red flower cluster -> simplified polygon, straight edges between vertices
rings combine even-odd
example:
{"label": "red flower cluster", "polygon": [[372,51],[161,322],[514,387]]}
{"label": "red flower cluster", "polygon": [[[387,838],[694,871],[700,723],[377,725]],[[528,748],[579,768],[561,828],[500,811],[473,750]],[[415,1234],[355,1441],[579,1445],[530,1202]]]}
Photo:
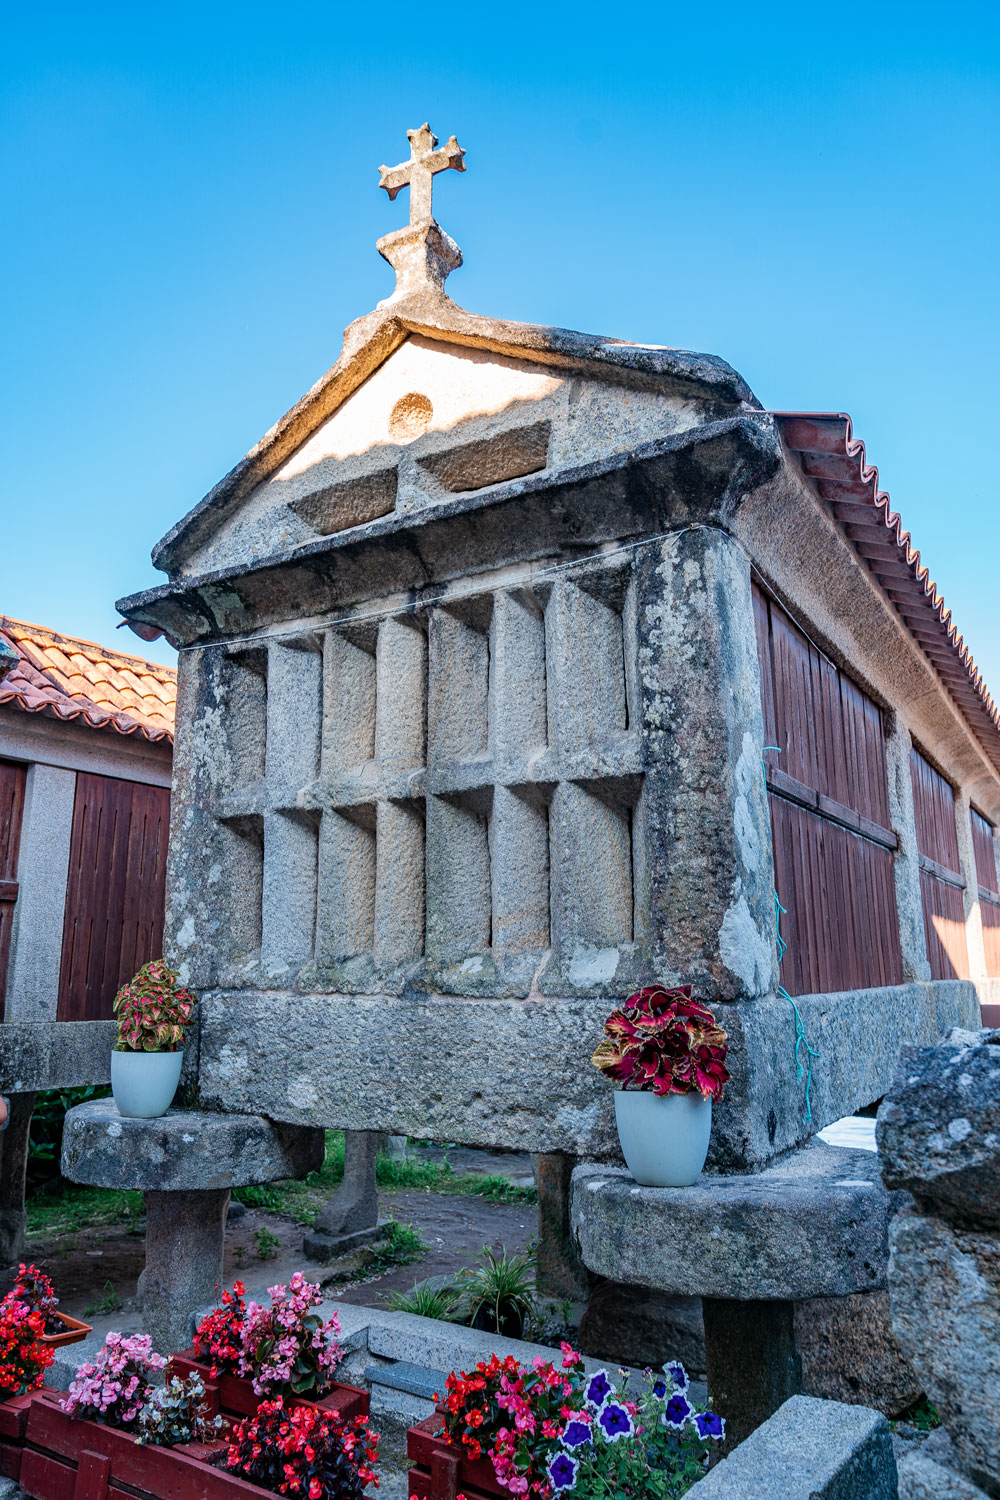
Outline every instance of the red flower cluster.
{"label": "red flower cluster", "polygon": [[42,1385],[45,1371],[54,1361],[54,1350],[42,1342],[44,1331],[44,1316],[40,1311],[32,1309],[11,1291],[0,1305],[0,1398],[3,1399],[37,1389]]}
{"label": "red flower cluster", "polygon": [[529,1371],[510,1356],[501,1361],[495,1354],[488,1362],[479,1361],[473,1374],[452,1372],[447,1378],[443,1409],[446,1434],[450,1442],[463,1445],[467,1459],[474,1460],[488,1453],[500,1484],[516,1496],[533,1496],[540,1500],[550,1500],[554,1489],[543,1465],[549,1449],[557,1443],[573,1410],[567,1403],[576,1399],[583,1368],[579,1354],[563,1342],[563,1371],[537,1357]]}
{"label": "red flower cluster", "polygon": [[242,1332],[246,1315],[245,1284],[235,1280],[232,1291],[223,1290],[220,1305],[207,1315],[197,1327],[193,1342],[195,1351],[200,1358],[210,1362],[210,1373],[213,1379],[221,1373],[239,1374],[242,1355]]}
{"label": "red flower cluster", "polygon": [[303,1500],[360,1500],[367,1485],[379,1486],[374,1467],[377,1457],[378,1435],[368,1431],[366,1415],[345,1424],[336,1413],[305,1406],[286,1409],[281,1398],[261,1403],[255,1416],[236,1425],[227,1457],[227,1467],[245,1475],[250,1481],[278,1494],[299,1496]]}
{"label": "red flower cluster", "polygon": [[699,1093],[706,1099],[719,1099],[730,1076],[724,1062],[728,1051],[727,1035],[709,1010],[691,998],[691,986],[667,990],[656,985],[632,994],[623,1006],[613,1011],[604,1025],[608,1038],[600,1043],[591,1061],[625,1089],[649,1090],[659,1095]]}
{"label": "red flower cluster", "polygon": [[473,1374],[451,1372],[446,1378],[446,1393],[443,1407],[446,1433],[449,1441],[465,1447],[465,1457],[472,1461],[477,1461],[492,1444],[498,1430],[506,1422],[506,1414],[497,1403],[503,1379],[516,1380],[521,1370],[513,1356],[502,1360],[494,1354],[488,1362],[479,1361]]}
{"label": "red flower cluster", "polygon": [[51,1279],[33,1264],[28,1266],[20,1262],[13,1289],[9,1295],[12,1299],[27,1304],[30,1310],[41,1313],[46,1333],[62,1332],[64,1325],[56,1315],[59,1301]]}

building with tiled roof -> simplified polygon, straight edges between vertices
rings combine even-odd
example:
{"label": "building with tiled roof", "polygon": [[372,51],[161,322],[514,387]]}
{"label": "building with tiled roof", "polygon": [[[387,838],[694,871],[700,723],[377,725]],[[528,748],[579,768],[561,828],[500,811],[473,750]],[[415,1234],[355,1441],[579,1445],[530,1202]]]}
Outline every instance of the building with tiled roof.
{"label": "building with tiled roof", "polygon": [[9,703],[22,710],[67,722],[79,720],[94,729],[108,729],[123,735],[135,735],[152,742],[172,741],[176,695],[176,670],[43,627],[0,615],[0,645],[13,654],[5,671],[0,657],[0,704]]}
{"label": "building with tiled roof", "polygon": [[[24,1214],[18,1205],[23,1186],[23,1149],[35,1089],[108,1082],[114,993],[143,963],[161,952],[176,683],[176,670],[50,629],[0,615],[0,996],[3,1040],[1,1090],[12,1097],[12,1129],[0,1163],[0,1261],[16,1260],[23,1250]],[[98,1024],[60,1026],[54,1022]]]}

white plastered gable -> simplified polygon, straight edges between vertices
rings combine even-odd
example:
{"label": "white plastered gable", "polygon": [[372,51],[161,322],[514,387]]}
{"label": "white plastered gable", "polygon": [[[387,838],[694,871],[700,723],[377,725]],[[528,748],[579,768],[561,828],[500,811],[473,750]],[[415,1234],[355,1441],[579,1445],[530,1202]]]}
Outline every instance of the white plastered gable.
{"label": "white plastered gable", "polygon": [[658,390],[617,383],[548,365],[412,334],[265,480],[259,483],[187,560],[184,572],[197,573],[251,563],[392,514],[404,513],[530,475],[571,469],[698,423],[698,407]]}

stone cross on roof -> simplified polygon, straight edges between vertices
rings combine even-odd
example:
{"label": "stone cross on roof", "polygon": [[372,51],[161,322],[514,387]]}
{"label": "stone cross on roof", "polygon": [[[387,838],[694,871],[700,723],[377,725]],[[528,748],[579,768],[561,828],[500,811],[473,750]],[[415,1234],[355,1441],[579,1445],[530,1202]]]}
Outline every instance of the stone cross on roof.
{"label": "stone cross on roof", "polygon": [[380,187],[387,191],[391,202],[405,185],[410,187],[410,225],[416,225],[432,218],[432,182],[435,174],[448,168],[465,171],[464,152],[453,133],[443,148],[438,149],[438,140],[426,122],[419,128],[407,132],[411,150],[409,160],[394,167],[380,166]]}

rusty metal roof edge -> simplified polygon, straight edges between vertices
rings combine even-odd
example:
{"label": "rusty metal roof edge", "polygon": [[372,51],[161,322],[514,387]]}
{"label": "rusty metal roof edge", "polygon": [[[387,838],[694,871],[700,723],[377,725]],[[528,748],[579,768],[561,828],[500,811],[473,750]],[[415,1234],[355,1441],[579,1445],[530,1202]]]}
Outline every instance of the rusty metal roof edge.
{"label": "rusty metal roof edge", "polygon": [[[871,567],[881,588],[965,717],[996,767],[1000,770],[1000,711],[970,653],[916,548],[912,546],[910,533],[903,530],[901,517],[890,508],[890,495],[878,487],[878,467],[867,464],[864,440],[854,437],[851,416],[844,412],[811,412],[773,411],[773,415],[786,446],[795,453],[833,454],[857,465],[860,483],[869,493],[868,501],[887,534],[887,538],[912,579],[908,590],[906,578],[898,578],[899,591],[912,591],[914,602],[922,606],[963,673],[961,683],[950,682],[940,662],[932,657],[878,574],[877,567]],[[968,705],[956,696],[960,688],[973,690],[980,723],[971,721]],[[822,477],[808,474],[803,467],[803,475],[824,502],[830,504],[821,493]],[[981,717],[987,718],[994,736],[988,744],[980,737]],[[873,561],[865,556],[862,542],[847,536],[860,558],[871,566]],[[821,446],[810,446],[810,438],[825,439]],[[847,523],[837,520],[845,531]]]}

